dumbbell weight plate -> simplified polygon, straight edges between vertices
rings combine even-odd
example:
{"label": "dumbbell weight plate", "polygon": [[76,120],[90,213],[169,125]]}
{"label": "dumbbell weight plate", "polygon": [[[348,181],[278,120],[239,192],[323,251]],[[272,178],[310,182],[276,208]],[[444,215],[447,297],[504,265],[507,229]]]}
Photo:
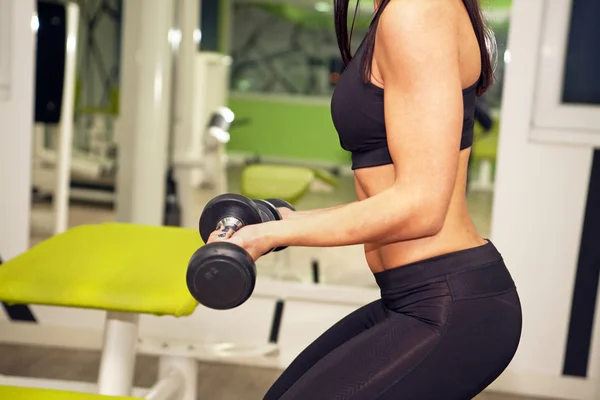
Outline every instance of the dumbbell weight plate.
{"label": "dumbbell weight plate", "polygon": [[[279,217],[278,220],[282,219],[281,218],[281,215],[279,211],[276,209],[280,208],[287,208],[293,211],[295,211],[295,209],[292,205],[287,202],[283,200],[274,198],[270,198],[270,199],[263,200],[273,206],[276,210]],[[281,251],[287,248],[287,246],[282,246],[284,247],[278,247],[272,250],[275,252]]]}
{"label": "dumbbell weight plate", "polygon": [[186,280],[188,289],[192,295],[200,304],[213,309],[222,310],[235,308],[245,302],[253,292],[256,279],[256,265],[248,253],[240,247],[228,242],[216,242],[204,246],[197,250],[191,258],[187,269]]}
{"label": "dumbbell weight plate", "polygon": [[[269,215],[269,221],[277,221],[283,219],[279,211],[276,206],[269,201],[268,200],[254,199],[254,201],[260,209],[262,209],[264,213]],[[282,247],[277,247],[268,251],[271,252],[271,251],[275,252],[283,250],[287,248],[287,245]]]}
{"label": "dumbbell weight plate", "polygon": [[261,223],[262,219],[258,208],[253,201],[244,196],[232,193],[217,196],[208,202],[201,215],[199,222],[199,232],[205,244],[211,233],[216,230],[218,223],[226,217],[232,217],[240,221],[243,226]]}
{"label": "dumbbell weight plate", "polygon": [[[281,220],[281,216],[277,208],[268,202],[264,200],[258,199],[251,200],[255,203],[261,214],[262,220],[264,222],[274,221]],[[280,251],[276,249],[271,249],[262,255],[268,254],[273,251]]]}
{"label": "dumbbell weight plate", "polygon": [[287,208],[293,211],[296,211],[294,207],[290,204],[284,200],[280,199],[272,198],[270,198],[265,200],[277,208]]}
{"label": "dumbbell weight plate", "polygon": [[263,222],[274,221],[281,220],[281,215],[277,209],[274,205],[265,200],[256,199],[251,200],[254,202],[261,212],[261,214],[263,217]]}

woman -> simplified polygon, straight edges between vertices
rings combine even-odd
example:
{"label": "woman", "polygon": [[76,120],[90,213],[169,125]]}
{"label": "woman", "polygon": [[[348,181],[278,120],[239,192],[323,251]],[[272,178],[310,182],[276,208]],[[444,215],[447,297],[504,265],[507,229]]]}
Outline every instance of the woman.
{"label": "woman", "polygon": [[355,399],[469,400],[489,385],[509,364],[518,346],[521,329],[521,308],[513,281],[495,245],[478,235],[468,212],[465,195],[467,167],[472,142],[475,99],[492,84],[492,64],[478,0],[384,0],[377,8],[371,27],[355,55],[351,58],[347,19],[347,0],[335,0],[335,17],[339,46],[347,66],[339,81],[332,99],[332,116],[343,147],[351,151],[358,201],[328,209],[285,213],[284,220],[245,227],[231,236],[231,232],[214,232],[209,241],[227,240],[245,248],[255,260],[269,249],[278,246],[340,246],[364,244],[367,262],[381,291],[381,299],[360,308],[330,328],[298,356],[269,390],[264,399],[295,399],[310,400]]}

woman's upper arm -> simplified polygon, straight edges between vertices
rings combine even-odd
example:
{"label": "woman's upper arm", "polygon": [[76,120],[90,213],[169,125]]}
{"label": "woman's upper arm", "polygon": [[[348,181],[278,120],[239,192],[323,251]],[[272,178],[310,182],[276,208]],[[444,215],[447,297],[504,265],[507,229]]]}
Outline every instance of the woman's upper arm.
{"label": "woman's upper arm", "polygon": [[395,167],[396,177],[396,186],[416,196],[425,203],[445,209],[449,202],[456,176],[463,118],[462,84],[459,71],[458,34],[452,8],[449,1],[394,0],[389,3],[381,16],[376,37],[376,63],[385,85],[384,107],[388,146]]}

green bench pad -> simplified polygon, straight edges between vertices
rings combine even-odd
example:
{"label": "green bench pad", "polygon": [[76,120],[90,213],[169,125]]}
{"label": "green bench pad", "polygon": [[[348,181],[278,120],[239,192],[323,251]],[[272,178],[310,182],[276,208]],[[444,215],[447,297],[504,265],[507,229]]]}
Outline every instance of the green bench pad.
{"label": "green bench pad", "polygon": [[248,166],[243,170],[241,180],[241,191],[244,196],[255,199],[278,198],[293,204],[305,195],[315,177],[315,173],[312,169],[300,167],[281,165],[258,164]]}
{"label": "green bench pad", "polygon": [[45,389],[29,388],[6,386],[0,386],[0,399],[5,400],[139,400],[132,397],[127,397],[107,396],[92,394]]}
{"label": "green bench pad", "polygon": [[186,286],[186,273],[188,262],[193,253],[203,244],[197,231],[183,228],[139,225],[119,223],[79,226],[52,237],[0,266],[0,300],[12,304],[33,304],[85,308],[162,315],[184,316],[192,313],[197,305]]}

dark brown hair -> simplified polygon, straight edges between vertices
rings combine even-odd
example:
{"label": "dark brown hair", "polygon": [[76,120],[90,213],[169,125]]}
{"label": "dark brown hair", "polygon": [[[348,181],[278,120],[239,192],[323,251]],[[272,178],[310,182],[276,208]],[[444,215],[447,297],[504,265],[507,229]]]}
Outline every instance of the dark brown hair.
{"label": "dark brown hair", "polygon": [[[481,57],[481,73],[477,88],[477,94],[482,95],[489,87],[493,83],[494,75],[493,48],[495,41],[493,33],[485,24],[482,11],[478,0],[462,0],[466,8],[472,24],[479,44]],[[338,45],[343,60],[346,65],[352,60],[351,39],[357,15],[359,2],[358,0],[355,8],[350,30],[348,26],[348,16],[349,0],[334,0],[334,22]],[[364,40],[364,44],[365,48],[362,68],[363,78],[367,83],[371,77],[371,70],[374,46],[375,42],[375,34],[380,17],[383,11],[390,0],[382,0],[372,19],[367,35]]]}

